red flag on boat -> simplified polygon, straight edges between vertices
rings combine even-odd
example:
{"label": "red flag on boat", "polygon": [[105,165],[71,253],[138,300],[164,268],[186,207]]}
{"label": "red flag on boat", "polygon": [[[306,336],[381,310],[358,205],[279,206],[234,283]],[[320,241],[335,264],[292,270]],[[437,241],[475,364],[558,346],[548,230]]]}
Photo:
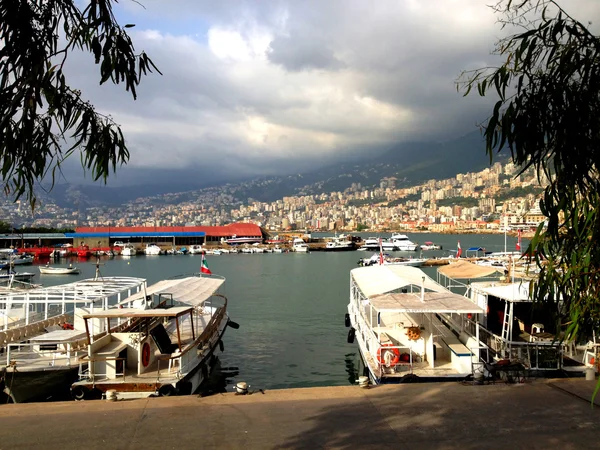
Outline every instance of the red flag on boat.
{"label": "red flag on boat", "polygon": [[462,254],[462,250],[461,248],[460,241],[458,241],[457,251],[456,256],[456,258],[460,258]]}
{"label": "red flag on boat", "polygon": [[521,251],[521,230],[518,230],[518,240],[516,245],[516,249],[517,251]]}
{"label": "red flag on boat", "polygon": [[205,253],[203,251],[201,258],[201,273],[208,274],[212,274],[212,273],[208,267],[207,262],[205,257]]}
{"label": "red flag on boat", "polygon": [[383,239],[379,238],[379,248],[380,246],[379,262],[378,260],[379,265],[383,265],[385,262],[382,246],[382,240]]}

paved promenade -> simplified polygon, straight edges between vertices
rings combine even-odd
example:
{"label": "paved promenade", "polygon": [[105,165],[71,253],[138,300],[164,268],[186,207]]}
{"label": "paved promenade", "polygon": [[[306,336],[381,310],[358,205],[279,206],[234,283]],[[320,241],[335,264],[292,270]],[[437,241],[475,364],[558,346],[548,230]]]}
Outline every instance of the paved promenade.
{"label": "paved promenade", "polygon": [[354,386],[270,391],[244,396],[225,394],[202,398],[194,396],[111,402],[99,401],[1,405],[0,410],[0,449],[149,449],[191,448],[256,449],[284,448],[297,449],[342,448],[471,449],[543,449],[598,448],[598,431],[600,427],[600,402],[593,409],[589,399],[596,383],[580,380],[537,381],[521,385],[497,385],[475,386],[457,383],[411,384],[363,389]]}

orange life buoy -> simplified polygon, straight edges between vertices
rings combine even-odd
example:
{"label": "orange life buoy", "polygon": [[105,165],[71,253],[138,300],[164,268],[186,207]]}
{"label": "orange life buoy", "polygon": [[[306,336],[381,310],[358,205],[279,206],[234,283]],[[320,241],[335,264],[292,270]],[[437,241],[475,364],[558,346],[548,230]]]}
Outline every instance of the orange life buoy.
{"label": "orange life buoy", "polygon": [[150,361],[150,346],[148,342],[143,343],[142,352],[142,364],[145,368],[149,365]]}
{"label": "orange life buoy", "polygon": [[591,358],[589,363],[592,365],[596,364],[595,363],[595,357],[593,357]]}
{"label": "orange life buoy", "polygon": [[380,364],[387,364],[385,356],[387,352],[392,353],[393,357],[390,362],[389,361],[390,366],[394,366],[400,362],[400,353],[398,348],[389,348],[394,346],[390,343],[385,343],[387,344],[382,344],[382,346],[378,348],[377,353],[377,359]]}

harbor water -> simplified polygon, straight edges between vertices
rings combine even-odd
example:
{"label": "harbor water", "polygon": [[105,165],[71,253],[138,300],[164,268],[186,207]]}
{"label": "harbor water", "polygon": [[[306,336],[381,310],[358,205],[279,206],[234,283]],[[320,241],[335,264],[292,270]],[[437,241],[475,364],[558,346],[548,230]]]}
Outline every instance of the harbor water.
{"label": "harbor water", "polygon": [[[346,385],[357,381],[359,374],[359,358],[357,346],[346,342],[348,329],[344,327],[344,316],[349,297],[350,270],[356,267],[359,257],[371,256],[371,252],[348,251],[350,252],[275,253],[207,255],[208,266],[213,273],[227,277],[223,293],[229,300],[229,316],[241,326],[237,330],[229,328],[224,337],[225,350],[220,359],[223,377],[217,377],[221,388],[242,381],[248,382],[251,390]],[[199,272],[201,256],[197,255],[162,255],[154,256],[100,258],[99,272],[103,276],[130,276],[146,278],[149,285],[165,278]],[[478,234],[456,235],[425,233],[409,233],[407,237],[416,243],[430,241],[442,246],[444,250],[421,252],[393,252],[399,256],[427,257],[444,256],[455,251],[460,240],[464,257],[468,247],[483,247],[488,251],[505,251],[505,235],[486,235]],[[87,261],[57,261],[56,265],[65,266],[70,262],[83,271],[77,278],[92,278],[96,270],[95,258]],[[33,281],[45,285],[68,283],[75,280],[75,276],[39,275]],[[515,251],[516,237],[507,237],[506,250]],[[21,271],[39,272],[37,267],[26,266]],[[435,279],[435,267],[423,269]],[[523,251],[527,244],[524,239],[522,245]],[[361,234],[364,239],[372,234]],[[382,233],[381,238],[390,236]]]}

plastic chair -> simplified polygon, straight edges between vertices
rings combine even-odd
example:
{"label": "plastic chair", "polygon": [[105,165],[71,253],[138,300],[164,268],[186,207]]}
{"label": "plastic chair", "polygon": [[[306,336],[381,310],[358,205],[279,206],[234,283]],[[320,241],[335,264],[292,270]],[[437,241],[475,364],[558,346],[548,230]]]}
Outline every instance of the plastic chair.
{"label": "plastic chair", "polygon": [[532,334],[536,333],[540,333],[544,331],[544,325],[540,323],[534,323],[531,328],[532,332]]}

